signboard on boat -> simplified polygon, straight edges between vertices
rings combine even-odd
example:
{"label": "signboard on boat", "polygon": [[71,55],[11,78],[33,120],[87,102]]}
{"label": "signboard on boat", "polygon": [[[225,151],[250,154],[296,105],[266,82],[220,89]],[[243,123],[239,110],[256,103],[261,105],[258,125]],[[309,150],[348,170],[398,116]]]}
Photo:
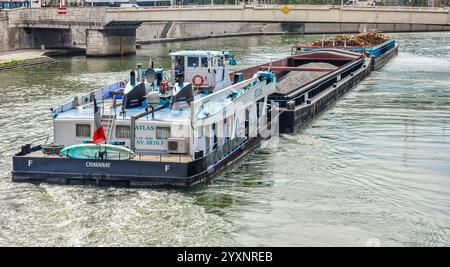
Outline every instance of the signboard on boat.
{"label": "signboard on boat", "polygon": [[135,146],[137,150],[167,150],[167,144],[166,140],[158,139],[156,135],[156,126],[150,122],[137,122],[135,129],[135,135],[136,137]]}

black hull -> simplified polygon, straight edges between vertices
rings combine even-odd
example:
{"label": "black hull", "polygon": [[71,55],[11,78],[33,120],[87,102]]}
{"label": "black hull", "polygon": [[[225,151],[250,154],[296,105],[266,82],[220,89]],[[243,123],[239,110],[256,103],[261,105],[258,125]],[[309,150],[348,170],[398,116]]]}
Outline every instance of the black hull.
{"label": "black hull", "polygon": [[157,186],[180,187],[191,187],[199,183],[207,181],[218,173],[256,148],[261,143],[261,137],[249,139],[243,142],[225,156],[223,151],[216,154],[212,153],[204,157],[188,163],[158,162],[153,162],[134,160],[95,160],[60,158],[61,157],[39,157],[23,155],[19,154],[13,157],[12,182],[45,183],[69,185],[84,185],[130,187],[153,187]]}

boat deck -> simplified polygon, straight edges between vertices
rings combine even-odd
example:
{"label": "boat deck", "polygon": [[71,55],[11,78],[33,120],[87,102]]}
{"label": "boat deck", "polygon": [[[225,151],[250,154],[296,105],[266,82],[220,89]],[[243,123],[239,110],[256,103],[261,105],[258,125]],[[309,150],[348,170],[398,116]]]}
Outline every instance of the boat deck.
{"label": "boat deck", "polygon": [[[176,154],[136,154],[131,160],[135,161],[158,162],[181,163],[187,163],[193,161],[193,159],[190,155]],[[42,150],[38,150],[40,151],[34,151],[26,155],[27,157],[38,158],[65,158],[65,157],[58,155],[48,155],[43,153]]]}
{"label": "boat deck", "polygon": [[[97,102],[102,115],[116,115],[117,119],[130,120],[132,116],[145,112],[147,105],[145,100],[142,105],[137,107],[127,108],[125,114],[120,114],[121,110],[122,100],[116,100],[116,109],[114,110],[112,98],[107,98]],[[162,121],[181,122],[190,122],[190,107],[187,105],[177,109],[172,109],[169,107],[165,107],[154,112],[154,120]],[[93,119],[94,105],[93,101],[88,103],[79,105],[75,108],[64,111],[57,114],[57,119],[61,120],[86,119]],[[229,98],[222,98],[210,103],[204,103],[201,109],[198,110],[197,117],[200,119],[206,116],[206,114],[214,114],[233,102],[233,99]],[[200,93],[194,96],[194,101],[210,95],[210,93]],[[241,88],[235,91],[238,96],[246,92],[246,88]],[[140,120],[146,119],[144,116]]]}
{"label": "boat deck", "polygon": [[28,154],[26,155],[29,157],[34,157],[39,158],[43,157],[54,158],[59,158],[62,156],[56,155],[48,155],[43,153],[42,150],[38,150],[40,151],[35,151],[31,152]]}
{"label": "boat deck", "polygon": [[244,80],[257,71],[271,69],[275,74],[278,80],[275,90],[275,94],[282,95],[287,95],[296,91],[300,88],[321,78],[341,68],[345,65],[360,58],[362,54],[335,49],[322,49],[319,51],[313,51],[308,53],[298,54],[283,59],[260,65],[237,71],[243,74]]}
{"label": "boat deck", "polygon": [[[106,99],[99,103],[99,108],[102,114],[107,115],[112,114],[116,114],[118,119],[130,120],[132,116],[145,112],[146,105],[142,105],[137,107],[129,108],[127,109],[125,114],[121,115],[121,101],[117,101],[116,110],[113,109],[112,104],[112,99]],[[62,112],[58,114],[57,119],[93,119],[94,109],[93,103],[88,103],[66,111]],[[173,111],[168,108],[164,108],[155,112],[155,120],[161,120],[177,122],[189,121],[190,111],[188,108],[185,108]]]}
{"label": "boat deck", "polygon": [[279,81],[276,86],[275,92],[279,94],[288,94],[296,90],[300,87],[309,83],[337,69],[337,66],[330,63],[318,62],[313,62],[302,65],[302,69],[311,69],[308,71],[302,71],[304,70],[296,71],[292,71],[283,76]]}
{"label": "boat deck", "polygon": [[193,159],[190,155],[174,154],[137,154],[136,156],[131,159],[134,160],[139,161],[160,162],[183,163],[187,163],[193,161]]}

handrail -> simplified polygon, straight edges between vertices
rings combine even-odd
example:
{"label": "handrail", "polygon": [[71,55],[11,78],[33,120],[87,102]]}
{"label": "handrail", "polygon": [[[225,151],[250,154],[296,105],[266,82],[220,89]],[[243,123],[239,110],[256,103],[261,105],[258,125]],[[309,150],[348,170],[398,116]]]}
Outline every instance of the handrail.
{"label": "handrail", "polygon": [[49,135],[48,136],[37,139],[31,142],[30,145],[31,145],[37,142],[45,139],[46,140],[44,144],[47,144],[48,139],[54,135],[51,134]]}
{"label": "handrail", "polygon": [[[208,4],[187,5],[165,6],[152,6],[146,7],[142,6],[138,8],[128,7],[106,7],[106,12],[135,12],[153,10],[175,10],[206,9],[277,9],[277,8],[281,9],[286,4],[255,4],[216,4],[212,5]],[[329,4],[298,4],[290,5],[286,5],[291,9],[331,9],[354,10],[362,10],[375,11],[379,10],[406,11],[412,10],[427,11],[445,11],[445,7],[405,6],[358,6],[346,5],[342,6],[339,4],[335,5]]]}
{"label": "handrail", "polygon": [[94,90],[82,95],[79,97],[77,96],[75,97],[76,103],[74,103],[74,99],[56,107],[52,109],[54,113],[56,113],[57,114],[74,108],[74,104],[78,105],[83,103],[83,99],[88,99],[88,104],[91,101],[90,96],[93,95],[98,99],[106,98],[108,97],[110,92],[114,91],[114,90],[122,88],[120,85],[122,84],[126,84],[128,82],[128,79],[127,79],[120,81],[101,88],[98,88]]}
{"label": "handrail", "polygon": [[251,78],[243,81],[227,87],[223,89],[206,96],[196,100],[191,103],[195,106],[199,105],[203,103],[209,102],[214,99],[219,99],[229,94],[234,89],[238,89],[246,86],[254,81],[254,77]]}
{"label": "handrail", "polygon": [[[194,158],[189,154],[172,154],[162,153],[156,154],[158,153],[151,154],[147,154],[139,153],[134,155],[137,156],[139,161],[144,161],[143,157],[146,155],[150,155],[153,156],[158,157],[158,159],[157,161],[155,157],[155,160],[153,161],[150,162],[169,163],[183,163],[182,158],[187,157],[189,157],[191,161],[194,161]],[[162,161],[165,159],[163,158],[176,159],[177,161],[170,160],[168,161]]]}

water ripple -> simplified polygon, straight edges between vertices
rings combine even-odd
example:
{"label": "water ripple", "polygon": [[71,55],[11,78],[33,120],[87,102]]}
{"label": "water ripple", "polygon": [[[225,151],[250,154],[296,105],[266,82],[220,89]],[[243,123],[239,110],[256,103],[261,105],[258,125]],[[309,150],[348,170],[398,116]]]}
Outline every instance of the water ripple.
{"label": "water ripple", "polygon": [[275,37],[271,36],[221,39],[144,46],[135,57],[109,59],[63,58],[54,64],[0,73],[2,83],[0,103],[0,219],[0,246],[225,246],[232,245],[255,246],[364,246],[373,239],[385,246],[450,246],[450,168],[448,163],[450,158],[450,72],[450,33],[394,34],[400,44],[400,54],[380,70],[374,73],[299,133],[282,135],[278,145],[265,147],[249,155],[212,181],[191,190],[165,190],[123,189],[21,184],[10,183],[11,157],[23,144],[52,134],[50,108],[81,94],[124,77],[137,62],[146,63],[148,55],[152,55],[157,64],[167,68],[167,51],[191,47],[235,50],[241,67],[261,63],[288,55],[290,45],[313,37]]}

